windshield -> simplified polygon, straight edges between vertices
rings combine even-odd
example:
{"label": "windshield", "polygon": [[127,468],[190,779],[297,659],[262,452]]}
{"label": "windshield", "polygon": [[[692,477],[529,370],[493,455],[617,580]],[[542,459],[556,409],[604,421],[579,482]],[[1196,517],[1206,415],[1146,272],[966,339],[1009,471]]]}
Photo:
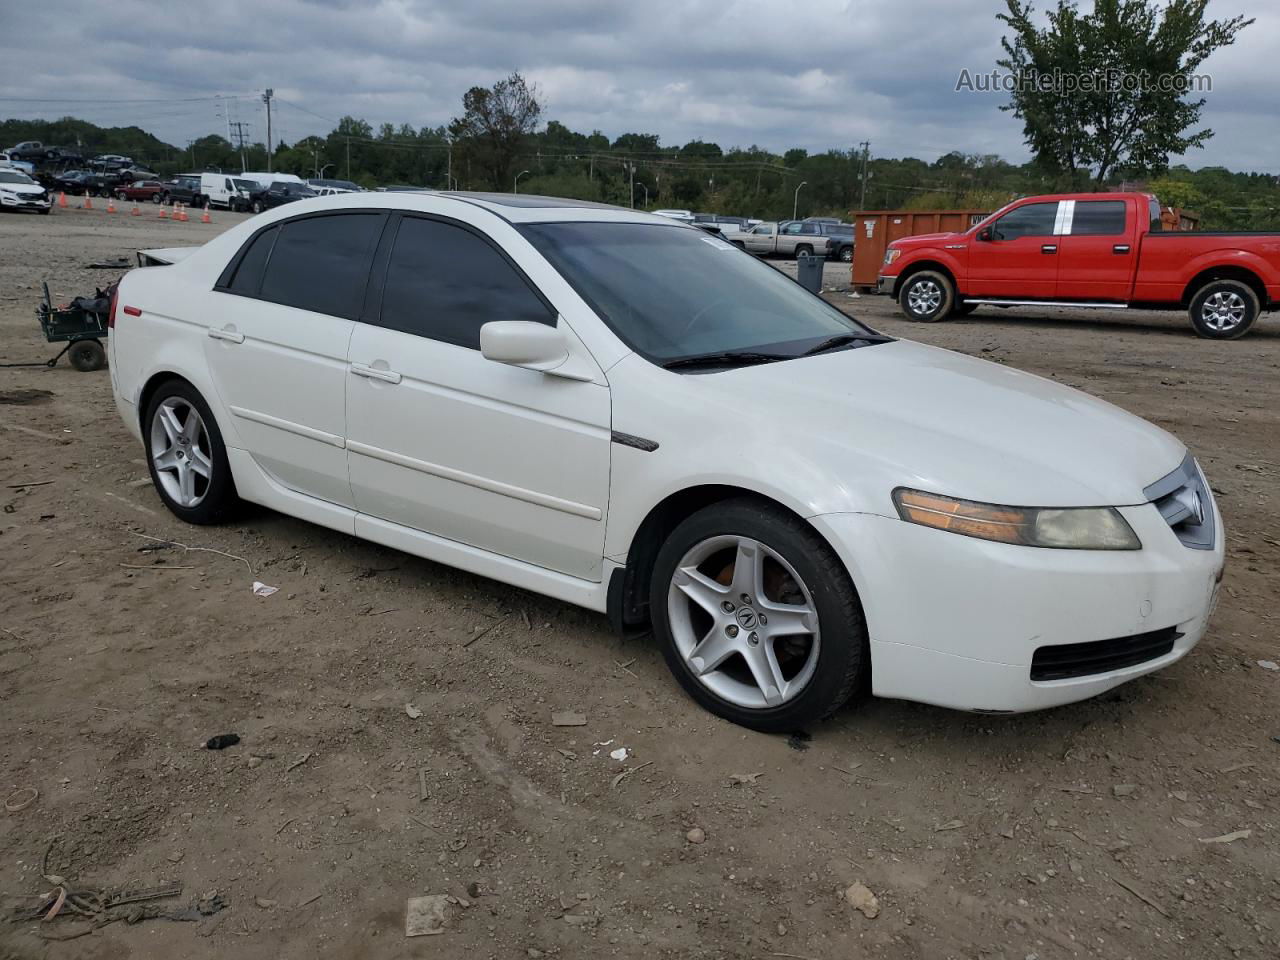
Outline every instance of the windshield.
{"label": "windshield", "polygon": [[842,335],[877,336],[776,270],[720,239],[687,227],[627,223],[565,223],[531,224],[520,229],[629,347],[657,363],[712,353],[765,352],[798,356],[816,344]]}
{"label": "windshield", "polygon": [[252,181],[243,179],[234,179],[233,182],[238,189],[247,192],[253,192],[262,188],[256,181]]}
{"label": "windshield", "polygon": [[34,181],[21,172],[14,170],[0,170],[0,183],[5,183],[29,185],[34,184]]}

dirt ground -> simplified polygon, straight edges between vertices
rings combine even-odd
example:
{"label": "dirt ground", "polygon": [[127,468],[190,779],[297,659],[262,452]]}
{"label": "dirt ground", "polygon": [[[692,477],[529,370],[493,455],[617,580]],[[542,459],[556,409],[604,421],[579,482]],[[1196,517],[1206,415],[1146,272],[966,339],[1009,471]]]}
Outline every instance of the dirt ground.
{"label": "dirt ground", "polygon": [[[1276,613],[1280,587],[1280,319],[1265,318],[1248,338],[1228,344],[1197,340],[1179,315],[984,311],[933,327],[904,324],[885,300],[833,290],[830,300],[881,329],[1037,372],[1110,400],[1177,433],[1205,464],[1227,522],[1228,565],[1223,596],[1205,641],[1178,665],[1091,701],[1032,715],[990,718],[898,702],[869,701],[793,738],[757,735],[713,719],[682,696],[649,639],[618,640],[603,617],[260,510],[221,528],[188,528],[161,508],[136,445],[114,413],[107,372],[79,373],[69,367],[0,369],[0,792],[23,810],[0,813],[0,957],[9,958],[708,958],[1273,958],[1280,954],[1280,673],[1258,663],[1280,660]],[[216,213],[214,225],[160,223],[151,207],[139,219],[100,211],[0,217],[0,364],[51,357],[32,315],[43,278],[63,300],[115,275],[85,268],[89,260],[207,239],[236,218]],[[8,912],[51,888],[42,871],[83,889],[182,883],[182,896],[141,904],[139,923],[8,922]],[[406,899],[451,894],[443,935],[405,938]],[[176,910],[216,891],[227,908],[189,923],[145,916],[144,907]],[[874,920],[853,909],[842,893],[857,880],[879,898]],[[200,749],[205,738],[230,732],[242,739],[225,751]],[[582,712],[586,726],[553,726],[554,711]],[[267,599],[251,594],[254,579],[280,588]]]}

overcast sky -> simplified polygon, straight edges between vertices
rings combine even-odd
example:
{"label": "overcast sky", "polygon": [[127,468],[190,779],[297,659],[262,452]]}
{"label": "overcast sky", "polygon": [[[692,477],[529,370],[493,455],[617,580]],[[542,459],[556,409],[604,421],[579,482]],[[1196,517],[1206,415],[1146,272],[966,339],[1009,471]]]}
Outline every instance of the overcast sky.
{"label": "overcast sky", "polygon": [[[990,71],[999,52],[1001,0],[806,0],[794,4],[748,0],[653,0],[620,4],[606,0],[312,0],[270,0],[159,4],[152,0],[7,0],[0,43],[0,117],[49,118],[72,114],[106,125],[138,125],[175,144],[227,128],[221,104],[195,99],[232,94],[231,118],[249,122],[253,140],[265,139],[260,91],[270,85],[278,95],[275,131],[289,141],[333,128],[329,121],[348,113],[371,122],[439,126],[459,112],[461,95],[471,85],[489,85],[514,70],[539,83],[548,118],[582,131],[658,133],[664,146],[699,138],[730,146],[846,148],[870,139],[873,155],[933,158],[954,149],[1026,159],[1018,122],[997,109],[1001,95],[954,92],[960,70]],[[1259,18],[1235,46],[1213,56],[1203,68],[1214,80],[1202,118],[1218,135],[1184,162],[1280,173],[1280,125],[1275,122],[1277,65],[1280,61],[1280,10],[1274,0],[1212,0],[1210,14],[1220,18],[1242,13]]]}

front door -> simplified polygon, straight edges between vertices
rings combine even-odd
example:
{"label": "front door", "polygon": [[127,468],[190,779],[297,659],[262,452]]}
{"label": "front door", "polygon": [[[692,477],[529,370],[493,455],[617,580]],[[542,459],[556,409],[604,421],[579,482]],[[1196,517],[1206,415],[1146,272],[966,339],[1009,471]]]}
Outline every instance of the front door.
{"label": "front door", "polygon": [[1132,200],[1068,201],[1071,210],[1064,219],[1064,235],[1060,239],[1057,299],[1079,301],[1126,301],[1130,297],[1137,259],[1136,217],[1128,213]]}
{"label": "front door", "polygon": [[[232,270],[219,281],[208,317],[206,355],[218,395],[231,414],[242,445],[267,474],[289,489],[339,505],[353,506],[345,453],[345,396],[348,344],[365,292],[371,258],[386,217],[381,211],[301,217],[263,231],[250,241]],[[217,306],[222,297],[234,305],[234,320],[224,319]]]}
{"label": "front door", "polygon": [[759,224],[743,238],[745,248],[748,252],[763,254],[774,252],[777,226],[769,224]]}
{"label": "front door", "polygon": [[609,479],[611,409],[608,387],[602,382],[575,381],[487,360],[480,352],[480,326],[492,320],[521,320],[557,325],[558,314],[511,259],[475,229],[443,218],[401,214],[390,249],[379,256],[375,276],[386,266],[378,322],[357,324],[350,348],[346,391],[350,480],[359,512],[579,578],[600,579]]}
{"label": "front door", "polygon": [[1060,236],[1056,236],[1059,202],[1027,203],[1010,211],[973,237],[969,244],[968,279],[964,293],[967,297],[1052,300],[1056,292]]}

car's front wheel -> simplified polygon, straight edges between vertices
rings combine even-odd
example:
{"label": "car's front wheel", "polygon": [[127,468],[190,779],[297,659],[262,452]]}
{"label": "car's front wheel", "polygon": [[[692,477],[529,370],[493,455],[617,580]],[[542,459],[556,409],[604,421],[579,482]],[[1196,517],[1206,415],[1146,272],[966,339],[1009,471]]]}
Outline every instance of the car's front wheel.
{"label": "car's front wheel", "polygon": [[195,524],[215,523],[227,516],[238,503],[224,444],[217,424],[201,394],[187,382],[174,379],[160,385],[148,403],[143,426],[143,430],[148,466],[154,485],[168,509],[184,521]]}
{"label": "car's front wheel", "polygon": [[834,712],[856,692],[869,666],[868,638],[860,602],[845,569],[830,547],[803,521],[765,503],[745,498],[714,504],[689,517],[673,531],[657,556],[651,584],[651,617],[669,667],[692,698],[712,712],[735,723],[766,732],[793,732]]}
{"label": "car's front wheel", "polygon": [[939,272],[924,270],[910,276],[901,286],[898,297],[901,310],[907,319],[916,322],[936,322],[944,319],[952,313],[955,300],[954,289],[946,276]]}
{"label": "car's front wheel", "polygon": [[264,205],[261,200],[255,200],[252,203],[252,213],[258,214],[264,211]]}

